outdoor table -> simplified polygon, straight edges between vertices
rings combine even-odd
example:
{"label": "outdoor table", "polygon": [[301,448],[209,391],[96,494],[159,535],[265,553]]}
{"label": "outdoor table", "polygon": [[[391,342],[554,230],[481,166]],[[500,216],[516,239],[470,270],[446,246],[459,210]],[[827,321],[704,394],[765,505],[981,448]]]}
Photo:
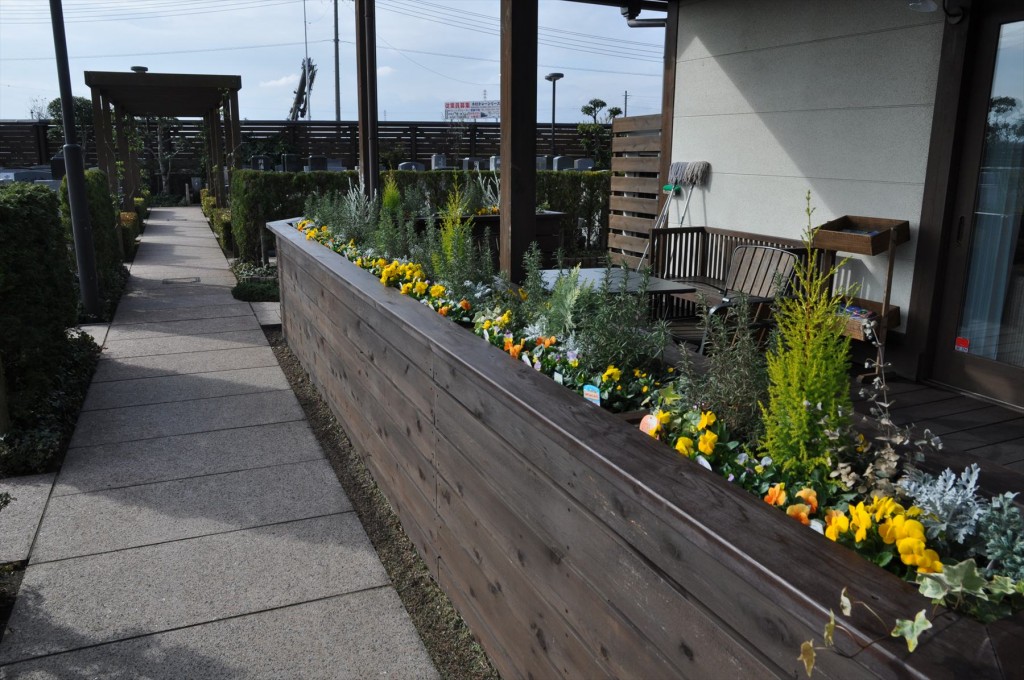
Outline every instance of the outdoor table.
{"label": "outdoor table", "polygon": [[[648,280],[647,291],[648,295],[662,295],[690,293],[695,292],[695,287],[689,283],[681,282],[650,276]],[[630,269],[616,267],[611,269],[610,281],[611,292],[617,292],[622,290],[623,277],[626,277],[625,291],[630,293],[637,292],[643,280],[642,275]],[[606,275],[606,268],[580,268],[579,273],[579,280],[581,284],[589,284],[595,288],[602,286]],[[560,275],[565,275],[573,270],[563,269],[549,269],[540,271],[546,288],[552,289]]]}

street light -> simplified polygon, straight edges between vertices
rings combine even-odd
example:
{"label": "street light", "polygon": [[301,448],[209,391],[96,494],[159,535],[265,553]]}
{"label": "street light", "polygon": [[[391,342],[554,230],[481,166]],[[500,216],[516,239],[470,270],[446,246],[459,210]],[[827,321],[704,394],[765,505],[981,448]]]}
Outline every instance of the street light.
{"label": "street light", "polygon": [[551,134],[551,156],[554,157],[556,152],[555,141],[555,127],[556,93],[556,84],[558,80],[564,77],[564,74],[555,72],[557,73],[550,73],[544,78],[552,83],[552,111]]}

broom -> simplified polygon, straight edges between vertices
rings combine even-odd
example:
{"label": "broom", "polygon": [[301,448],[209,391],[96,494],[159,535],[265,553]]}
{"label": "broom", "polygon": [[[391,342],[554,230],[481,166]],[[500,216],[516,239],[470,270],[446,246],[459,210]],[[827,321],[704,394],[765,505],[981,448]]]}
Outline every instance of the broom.
{"label": "broom", "polygon": [[696,187],[706,185],[710,174],[710,164],[706,161],[696,161],[688,164],[683,174],[682,181],[690,187],[685,200],[683,208],[680,214],[679,224],[682,225],[685,218],[692,195]]}
{"label": "broom", "polygon": [[[684,162],[671,162],[667,179],[668,183],[662,188],[667,194],[674,195],[683,184],[690,185],[684,205],[680,220],[680,225],[685,214],[695,186],[702,186],[706,183],[710,170],[710,164],[705,161]],[[671,201],[667,199],[655,221],[652,230],[664,227],[667,223],[669,213],[671,206]],[[649,252],[651,244],[650,237],[636,268],[636,272],[640,270]]]}

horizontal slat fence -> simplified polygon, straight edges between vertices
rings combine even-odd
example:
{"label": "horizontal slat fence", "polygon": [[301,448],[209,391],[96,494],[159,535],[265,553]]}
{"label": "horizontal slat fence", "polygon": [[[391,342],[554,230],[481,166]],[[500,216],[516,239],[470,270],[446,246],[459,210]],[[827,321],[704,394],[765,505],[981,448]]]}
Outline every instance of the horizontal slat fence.
{"label": "horizontal slat fence", "polygon": [[[283,328],[289,344],[331,406],[437,580],[450,597],[505,678],[795,677],[802,672],[797,656],[800,642],[819,634],[843,587],[872,606],[887,622],[928,606],[912,587],[809,530],[537,373],[313,242],[285,222],[268,225],[278,236]],[[868,614],[858,611],[849,627],[862,652],[847,635],[835,637],[842,654],[820,653],[816,670],[821,678],[962,676],[998,677],[997,644],[1009,645],[1018,626],[997,639],[976,622],[944,617],[913,656]]]}
{"label": "horizontal slat fence", "polygon": [[661,115],[655,115],[614,119],[612,127],[612,195],[609,202],[609,232],[608,239],[609,259],[614,263],[624,263],[631,267],[637,266],[647,249],[649,234],[659,209],[659,196],[661,192],[661,182],[659,177],[661,140]]}
{"label": "horizontal slat fence", "polygon": [[[487,158],[500,154],[500,124],[487,122],[467,123],[443,122],[396,122],[382,121],[378,124],[380,153],[384,166],[386,162],[419,161],[429,167],[432,154],[446,154],[450,166],[463,157]],[[353,121],[260,121],[242,120],[240,126],[242,138],[246,145],[242,150],[243,164],[256,152],[269,151],[275,156],[285,152],[305,158],[311,155],[320,155],[339,160],[349,169],[358,166],[358,124]],[[46,139],[46,132],[53,126],[47,121],[0,121],[0,165],[12,167],[46,164],[60,149],[60,144]],[[176,129],[174,167],[185,169],[198,167],[203,147],[201,140],[202,120],[182,119]],[[580,144],[576,124],[559,124],[554,127],[557,154],[585,158],[586,153]],[[551,149],[551,126],[539,126],[537,130],[537,153],[543,155]],[[142,129],[148,149],[155,149],[156,127],[142,122]],[[95,150],[90,137],[85,149],[87,163],[95,163]]]}

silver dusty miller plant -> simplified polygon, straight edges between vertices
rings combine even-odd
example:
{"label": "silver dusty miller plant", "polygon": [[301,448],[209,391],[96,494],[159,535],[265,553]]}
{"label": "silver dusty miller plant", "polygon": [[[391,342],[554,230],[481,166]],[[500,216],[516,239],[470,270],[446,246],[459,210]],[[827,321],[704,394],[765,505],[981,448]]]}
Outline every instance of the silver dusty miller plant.
{"label": "silver dusty miller plant", "polygon": [[896,481],[905,465],[922,462],[926,454],[942,448],[941,440],[926,428],[921,437],[915,437],[913,425],[899,426],[894,422],[890,410],[892,403],[888,396],[889,388],[886,377],[886,370],[891,365],[885,361],[885,346],[877,332],[877,320],[865,318],[863,325],[865,338],[871,342],[876,350],[876,358],[865,361],[865,368],[874,371],[875,375],[870,385],[861,388],[859,395],[871,402],[869,412],[879,432],[873,446],[858,436],[854,437],[855,445],[853,454],[840,450],[838,467],[830,474],[834,478],[838,477],[845,487],[862,494],[893,495],[896,491]]}

